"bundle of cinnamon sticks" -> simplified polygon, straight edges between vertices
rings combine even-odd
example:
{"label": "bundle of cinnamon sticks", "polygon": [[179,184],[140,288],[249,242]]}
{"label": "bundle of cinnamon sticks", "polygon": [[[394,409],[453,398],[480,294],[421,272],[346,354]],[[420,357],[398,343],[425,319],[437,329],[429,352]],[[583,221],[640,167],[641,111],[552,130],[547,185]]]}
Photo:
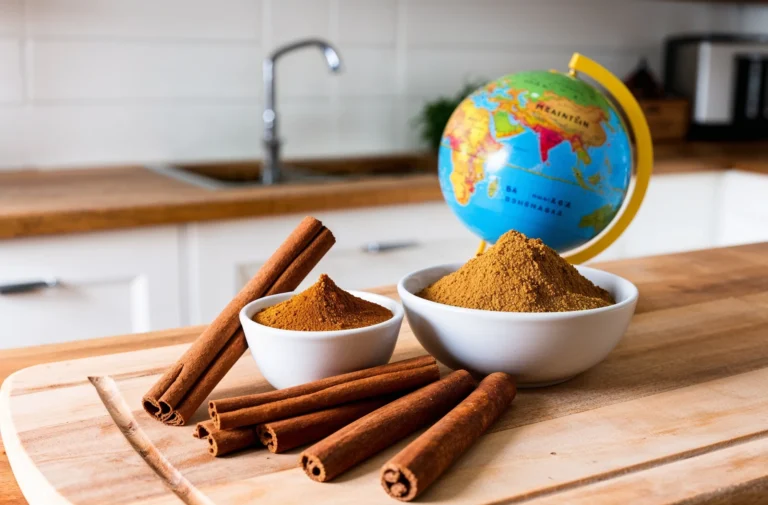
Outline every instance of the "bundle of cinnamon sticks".
{"label": "bundle of cinnamon sticks", "polygon": [[337,376],[286,389],[213,401],[209,402],[210,420],[198,424],[194,436],[208,441],[208,451],[216,457],[247,448],[266,446],[272,453],[279,453],[320,440],[301,453],[299,464],[311,479],[321,482],[330,480],[421,428],[438,422],[387,463],[381,470],[381,483],[386,492],[395,499],[411,501],[428,487],[485,432],[510,404],[516,393],[514,378],[501,372],[488,376],[478,386],[469,373],[463,370],[456,371],[441,379],[435,358],[424,356]]}
{"label": "bundle of cinnamon sticks", "polygon": [[143,396],[143,407],[150,415],[169,425],[184,425],[191,417],[215,387],[248,348],[239,320],[239,312],[246,304],[261,297],[295,290],[313,268],[335,243],[334,235],[316,218],[306,217],[256,274],[203,332],[177,362],[169,368],[152,388]]}
{"label": "bundle of cinnamon sticks", "polygon": [[210,453],[216,457],[249,447],[265,445],[270,452],[279,453],[313,442],[331,434],[346,425],[370,413],[407,393],[439,379],[440,375],[435,359],[428,355],[336,376],[281,390],[211,401],[209,405],[210,420],[198,424],[193,436],[208,440]]}

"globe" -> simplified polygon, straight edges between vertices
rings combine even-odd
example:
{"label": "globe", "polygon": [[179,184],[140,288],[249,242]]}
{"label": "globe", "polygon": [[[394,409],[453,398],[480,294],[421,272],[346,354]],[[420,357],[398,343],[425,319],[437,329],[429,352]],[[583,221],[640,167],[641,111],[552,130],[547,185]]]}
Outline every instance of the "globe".
{"label": "globe", "polygon": [[581,246],[599,234],[617,214],[627,193],[632,171],[632,155],[630,141],[623,119],[611,102],[596,87],[569,75],[552,71],[532,71],[507,75],[485,85],[463,100],[451,116],[442,136],[438,157],[440,186],[447,203],[462,222],[483,240],[493,243],[505,232],[514,229],[532,238],[540,238],[549,246],[561,252]]}

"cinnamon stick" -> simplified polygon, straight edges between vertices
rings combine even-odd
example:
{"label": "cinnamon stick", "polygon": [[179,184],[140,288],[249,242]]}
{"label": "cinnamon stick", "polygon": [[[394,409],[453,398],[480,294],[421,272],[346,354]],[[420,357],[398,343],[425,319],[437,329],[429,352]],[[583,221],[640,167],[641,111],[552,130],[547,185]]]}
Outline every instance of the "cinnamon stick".
{"label": "cinnamon stick", "polygon": [[355,401],[413,389],[438,380],[440,375],[437,364],[378,375],[340,384],[309,394],[224,413],[218,413],[213,417],[214,425],[219,429],[223,430],[264,423],[287,418]]}
{"label": "cinnamon stick", "polygon": [[300,456],[300,465],[308,476],[315,481],[324,482],[332,479],[358,463],[386,448],[422,427],[440,418],[460,401],[469,394],[476,382],[466,370],[457,370],[439,381],[426,386],[386,405],[350,424],[305,450]]}
{"label": "cinnamon stick", "polygon": [[326,378],[292,387],[263,393],[254,394],[209,401],[208,411],[213,420],[217,415],[259,405],[300,396],[316,392],[326,388],[351,381],[383,374],[437,364],[434,357],[427,355],[369,368]]}
{"label": "cinnamon stick", "polygon": [[219,430],[214,426],[212,420],[197,423],[193,437],[208,441],[208,452],[215,457],[221,456],[250,447],[257,445],[261,446],[256,427],[246,427],[229,430]]}
{"label": "cinnamon stick", "polygon": [[516,394],[515,378],[507,374],[498,372],[487,376],[471,394],[440,420],[384,465],[381,471],[381,483],[388,495],[402,501],[410,501],[426,490],[435,481],[506,411]]}
{"label": "cinnamon stick", "polygon": [[211,455],[218,457],[256,445],[261,446],[261,444],[255,427],[246,427],[232,430],[212,430],[205,439],[208,441],[208,450]]}
{"label": "cinnamon stick", "polygon": [[152,416],[168,424],[175,425],[184,425],[203,401],[248,347],[238,319],[239,311],[248,303],[263,296],[296,289],[303,279],[335,242],[333,235],[321,222],[311,217],[306,217],[257,273],[203,332],[175,364],[171,366],[143,398],[143,407]]}
{"label": "cinnamon stick", "polygon": [[[154,444],[147,435],[135,418],[131,409],[113,378],[109,376],[91,376],[87,378],[94,387],[108,413],[129,444],[141,458],[143,468],[148,468],[154,471],[162,482],[178,497],[179,501],[187,505],[214,505],[214,503],[195,486],[191,484],[183,474],[168,460],[163,451]],[[50,498],[43,501],[50,503]]]}
{"label": "cinnamon stick", "polygon": [[272,453],[281,453],[302,445],[316,441],[334,432],[340,428],[395,399],[395,396],[387,396],[353,403],[262,425],[250,426],[225,430],[218,430],[211,419],[197,424],[193,437],[209,441],[209,453],[216,457],[257,445],[265,445]]}
{"label": "cinnamon stick", "polygon": [[384,405],[395,398],[389,397],[382,397],[371,400],[361,401],[287,419],[266,423],[258,426],[257,431],[260,441],[271,453],[281,453],[292,449],[321,439],[333,433],[344,426],[358,419]]}
{"label": "cinnamon stick", "polygon": [[210,433],[216,429],[214,425],[212,419],[197,423],[197,424],[193,433],[193,438],[204,439],[208,437]]}

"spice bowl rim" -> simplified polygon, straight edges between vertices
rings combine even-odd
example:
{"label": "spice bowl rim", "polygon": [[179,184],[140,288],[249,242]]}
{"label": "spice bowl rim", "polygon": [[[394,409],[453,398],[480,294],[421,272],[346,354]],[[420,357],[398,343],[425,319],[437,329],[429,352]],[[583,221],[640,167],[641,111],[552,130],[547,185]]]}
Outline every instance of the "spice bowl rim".
{"label": "spice bowl rim", "polygon": [[410,279],[415,276],[431,270],[443,270],[444,272],[442,276],[431,281],[430,284],[462,267],[466,263],[446,263],[417,270],[402,277],[397,286],[397,290],[401,300],[423,305],[439,307],[443,310],[448,310],[456,313],[502,319],[513,318],[523,320],[541,320],[566,319],[586,315],[597,314],[621,309],[636,302],[639,296],[639,291],[636,285],[630,281],[616,274],[596,268],[580,265],[573,265],[583,276],[583,271],[595,272],[599,275],[603,274],[613,278],[615,282],[623,284],[627,291],[627,296],[621,300],[607,306],[595,308],[561,312],[522,312],[500,311],[459,307],[433,301],[420,297],[406,288],[405,283]]}
{"label": "spice bowl rim", "polygon": [[326,339],[369,332],[384,328],[390,325],[401,325],[404,317],[404,308],[399,302],[384,295],[364,291],[344,290],[355,296],[377,304],[391,311],[393,316],[382,322],[371,325],[354,328],[335,330],[305,331],[282,329],[261,324],[252,319],[258,310],[262,310],[287,300],[301,292],[298,290],[289,292],[271,295],[259,298],[247,304],[241,309],[239,316],[242,327],[251,326],[266,331],[280,333],[282,337],[291,337],[299,339]]}

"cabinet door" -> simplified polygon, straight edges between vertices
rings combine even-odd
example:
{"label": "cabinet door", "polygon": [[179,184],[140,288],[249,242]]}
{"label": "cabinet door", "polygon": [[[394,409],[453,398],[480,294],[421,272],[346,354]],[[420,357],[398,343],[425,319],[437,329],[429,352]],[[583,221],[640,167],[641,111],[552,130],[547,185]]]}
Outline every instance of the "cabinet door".
{"label": "cabinet door", "polygon": [[180,305],[178,229],[174,226],[126,231],[0,241],[0,285],[20,284],[42,280],[56,280],[57,286],[0,295],[0,349],[147,331],[179,326],[182,322]]}
{"label": "cabinet door", "polygon": [[734,170],[727,173],[721,188],[722,194],[720,218],[717,233],[717,245],[724,246],[768,241],[768,176],[755,173]]}
{"label": "cabinet door", "polygon": [[[370,208],[351,211],[327,212],[315,214],[334,232],[337,243],[304,282],[302,288],[314,282],[320,273],[328,273],[344,289],[358,289],[397,283],[402,276],[414,270],[435,264],[467,261],[473,255],[479,242],[458,220],[443,202]],[[269,257],[301,219],[303,215],[290,215],[281,217],[195,224],[190,226],[188,236],[190,244],[189,273],[190,315],[193,323],[205,323],[213,319],[226,304]],[[365,252],[365,248],[372,245],[382,245],[382,252]]]}
{"label": "cabinet door", "polygon": [[715,246],[720,194],[719,189],[724,173],[719,171],[701,173],[658,175],[652,178],[643,204],[634,220],[620,240],[624,257],[634,257],[661,254],[712,247]]}

